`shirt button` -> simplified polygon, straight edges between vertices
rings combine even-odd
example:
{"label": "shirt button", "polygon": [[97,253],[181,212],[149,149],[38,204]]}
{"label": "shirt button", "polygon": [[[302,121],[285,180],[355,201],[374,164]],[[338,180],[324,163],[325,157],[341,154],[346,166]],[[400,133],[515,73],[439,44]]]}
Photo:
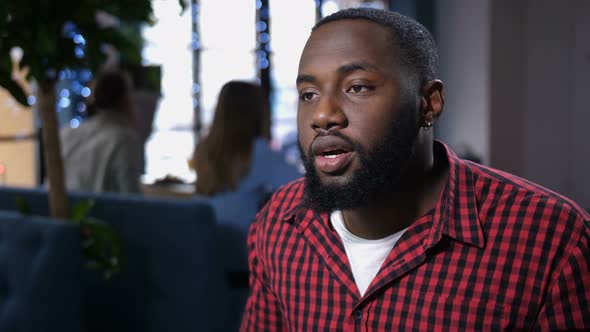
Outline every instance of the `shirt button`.
{"label": "shirt button", "polygon": [[355,320],[357,321],[361,320],[362,316],[362,311],[360,310],[358,310],[353,313],[353,315]]}

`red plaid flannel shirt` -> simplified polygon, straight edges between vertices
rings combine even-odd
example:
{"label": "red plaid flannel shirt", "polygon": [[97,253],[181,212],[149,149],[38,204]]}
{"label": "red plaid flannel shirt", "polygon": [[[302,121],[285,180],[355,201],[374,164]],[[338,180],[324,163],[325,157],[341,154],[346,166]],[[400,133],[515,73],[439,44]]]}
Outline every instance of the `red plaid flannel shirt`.
{"label": "red plaid flannel shirt", "polygon": [[446,151],[450,168],[449,181],[435,209],[412,224],[392,250],[363,297],[359,296],[341,240],[330,224],[328,214],[318,214],[301,205],[304,182],[299,179],[278,190],[251,226],[248,239],[251,295],[248,300],[241,327],[242,331],[387,331],[395,330],[430,331],[436,330],[455,331],[476,330],[480,331],[527,330],[549,331],[578,329],[590,331],[590,216],[573,202],[553,192],[515,176],[460,159],[444,145],[436,142],[437,149]]}

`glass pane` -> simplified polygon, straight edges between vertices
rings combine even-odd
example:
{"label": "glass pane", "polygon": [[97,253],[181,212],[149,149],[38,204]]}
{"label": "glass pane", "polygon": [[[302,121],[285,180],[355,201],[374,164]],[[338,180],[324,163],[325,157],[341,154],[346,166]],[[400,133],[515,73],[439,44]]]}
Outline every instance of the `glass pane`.
{"label": "glass pane", "polygon": [[161,84],[162,96],[158,110],[155,117],[154,124],[155,130],[167,130],[175,128],[191,128],[193,119],[192,102],[192,50],[190,46],[191,40],[191,19],[190,10],[186,10],[183,14],[179,15],[180,10],[177,2],[173,1],[155,0],[153,4],[154,15],[157,22],[153,27],[145,28],[143,32],[146,43],[143,55],[145,64],[154,64],[162,66],[162,80]]}
{"label": "glass pane", "polygon": [[256,80],[255,53],[250,49],[246,50],[242,49],[233,51],[226,49],[207,49],[202,52],[201,57],[202,68],[201,69],[201,115],[204,129],[208,128],[211,122],[218,95],[223,85],[230,80]]}
{"label": "glass pane", "polygon": [[270,20],[272,76],[274,88],[273,113],[273,136],[281,144],[288,134],[291,138],[296,131],[297,95],[295,84],[300,56],[307,39],[315,22],[315,0],[292,1],[278,0],[269,0],[271,22]]}
{"label": "glass pane", "polygon": [[256,34],[255,30],[256,4],[254,0],[200,0],[200,38],[202,50],[201,55],[201,111],[204,131],[210,125],[218,94],[223,84],[233,79],[246,80],[255,80],[257,75],[255,61]]}
{"label": "glass pane", "polygon": [[192,81],[191,12],[188,8],[181,16],[179,6],[177,1],[154,0],[152,4],[155,18],[157,22],[154,26],[144,28],[143,33],[146,43],[143,54],[145,65],[160,65],[162,74],[161,87],[162,95],[155,116],[152,133],[145,146],[145,174],[142,180],[146,183],[150,183],[169,174],[179,177],[185,181],[194,181],[194,175],[190,172],[187,161],[192,152],[194,144],[192,127],[193,121]]}
{"label": "glass pane", "polygon": [[194,146],[194,135],[192,130],[159,130],[153,132],[145,147],[146,168],[145,173],[142,179],[142,183],[152,183],[156,180],[164,177],[169,174],[179,178],[186,182],[190,182],[194,181],[196,177],[193,171],[189,167],[188,160],[192,154]]}
{"label": "glass pane", "polygon": [[324,17],[329,15],[339,10],[356,7],[368,7],[373,8],[384,9],[388,8],[385,0],[327,0],[322,3],[322,13]]}

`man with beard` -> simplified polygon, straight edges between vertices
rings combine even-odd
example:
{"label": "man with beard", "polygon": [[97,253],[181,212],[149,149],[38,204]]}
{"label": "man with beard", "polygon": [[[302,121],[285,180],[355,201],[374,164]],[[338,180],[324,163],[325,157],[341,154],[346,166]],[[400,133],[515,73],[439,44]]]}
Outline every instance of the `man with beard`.
{"label": "man with beard", "polygon": [[298,131],[301,153],[307,173],[304,179],[290,183],[277,191],[251,226],[248,241],[251,291],[242,323],[242,331],[288,331],[491,330],[553,330],[590,329],[590,216],[572,201],[537,185],[512,175],[461,159],[441,142],[433,140],[432,126],[442,112],[444,101],[443,83],[436,79],[438,63],[436,48],[430,33],[415,21],[393,12],[359,8],[341,11],[325,18],[314,27],[300,59],[297,87],[299,92]]}

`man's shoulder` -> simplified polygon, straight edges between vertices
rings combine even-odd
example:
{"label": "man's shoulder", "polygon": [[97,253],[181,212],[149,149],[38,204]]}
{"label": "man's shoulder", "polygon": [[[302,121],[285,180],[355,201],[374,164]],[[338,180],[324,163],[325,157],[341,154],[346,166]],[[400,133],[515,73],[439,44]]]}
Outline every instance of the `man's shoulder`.
{"label": "man's shoulder", "polygon": [[276,234],[283,234],[294,230],[294,217],[304,209],[302,202],[304,183],[304,179],[300,178],[284,185],[278,188],[264,206],[257,214],[255,220],[249,227],[249,240],[259,244],[266,243],[272,239],[276,239]]}
{"label": "man's shoulder", "polygon": [[283,185],[276,190],[274,192],[264,206],[258,213],[254,224],[258,227],[266,228],[270,226],[283,224],[279,221],[287,220],[304,208],[302,204],[303,197],[304,179],[300,178]]}
{"label": "man's shoulder", "polygon": [[303,194],[304,188],[304,178],[299,178],[279,187],[273,194],[269,200],[266,207],[265,207],[269,212],[278,217],[287,217],[285,214],[295,209],[302,207]]}
{"label": "man's shoulder", "polygon": [[[477,198],[480,203],[494,201],[492,205],[510,207],[514,210],[527,210],[536,209],[542,218],[550,216],[554,219],[563,219],[565,218],[574,219],[582,222],[583,227],[590,229],[590,214],[578,204],[571,199],[563,195],[529,180],[507,172],[471,162],[465,160],[465,164],[472,170],[474,177],[474,184]],[[558,218],[555,218],[555,214],[559,214]],[[524,215],[528,216],[531,214],[527,213]]]}

